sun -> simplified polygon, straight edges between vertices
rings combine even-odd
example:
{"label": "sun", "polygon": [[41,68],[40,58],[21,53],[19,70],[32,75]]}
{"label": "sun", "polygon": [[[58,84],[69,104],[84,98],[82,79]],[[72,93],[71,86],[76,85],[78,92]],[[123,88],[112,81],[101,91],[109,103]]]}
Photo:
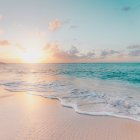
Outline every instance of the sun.
{"label": "sun", "polygon": [[28,47],[24,53],[23,52],[22,58],[24,62],[29,63],[39,63],[41,61],[42,53],[40,49],[39,48],[35,48],[31,47],[29,49]]}
{"label": "sun", "polygon": [[[44,46],[42,42],[42,41],[37,38],[32,37],[31,39],[31,37],[29,38],[25,40],[24,39],[22,43],[21,44],[21,48],[20,46],[19,52],[18,54],[21,62],[26,63],[41,63],[44,56]],[[46,57],[46,52],[45,55]]]}
{"label": "sun", "polygon": [[46,62],[46,58],[48,60],[49,53],[48,52],[45,48],[46,44],[46,37],[45,39],[43,38],[39,38],[35,36],[28,36],[25,38],[21,38],[21,39],[18,46],[17,47],[17,54],[16,54],[19,59],[19,62],[24,63],[42,63]]}

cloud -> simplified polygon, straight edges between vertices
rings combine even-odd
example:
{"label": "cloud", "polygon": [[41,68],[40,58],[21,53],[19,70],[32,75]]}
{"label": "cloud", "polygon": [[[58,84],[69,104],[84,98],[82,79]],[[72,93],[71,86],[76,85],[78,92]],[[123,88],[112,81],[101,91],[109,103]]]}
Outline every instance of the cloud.
{"label": "cloud", "polygon": [[129,6],[126,6],[122,8],[123,9],[121,10],[126,12],[131,10],[133,9]]}
{"label": "cloud", "polygon": [[132,45],[130,46],[126,47],[129,49],[140,49],[140,45]]}
{"label": "cloud", "polygon": [[76,55],[80,52],[79,51],[75,46],[71,46],[73,47],[69,50],[69,54]]}
{"label": "cloud", "polygon": [[0,40],[0,46],[8,46],[12,44],[7,40]]}
{"label": "cloud", "polygon": [[[48,30],[52,32],[57,30],[61,28],[63,25],[67,25],[70,24],[70,20],[71,19],[69,19],[62,21],[61,21],[57,19],[54,20],[49,23]],[[70,29],[76,29],[79,27],[76,25],[70,25],[69,28]]]}
{"label": "cloud", "polygon": [[86,58],[92,58],[96,55],[94,50],[92,52],[88,52],[86,55],[82,55]]}
{"label": "cloud", "polygon": [[128,55],[131,56],[140,56],[140,45],[132,45],[127,47],[129,50]]}
{"label": "cloud", "polygon": [[52,21],[49,23],[49,25],[48,30],[52,32],[55,31],[60,28],[62,24],[60,20],[56,19]]}
{"label": "cloud", "polygon": [[[136,52],[132,52],[132,53],[128,55],[128,53],[123,51],[123,50],[106,50],[102,50],[100,54],[96,53],[95,50],[90,51],[85,53],[81,53],[81,52],[76,46],[72,46],[69,50],[65,51],[63,50],[58,42],[50,42],[52,43],[47,43],[46,47],[45,45],[46,54],[48,55],[45,55],[50,57],[46,59],[46,61],[54,63],[70,63],[87,62],[104,62],[119,61],[123,61],[121,60],[127,61],[126,58],[131,55],[131,56],[135,54]],[[134,55],[140,56],[139,55],[138,51],[137,54]]]}
{"label": "cloud", "polygon": [[130,51],[128,55],[131,56],[140,56],[140,49],[138,50],[136,50]]}
{"label": "cloud", "polygon": [[93,60],[93,57],[94,59],[96,54],[94,50],[90,51],[92,52],[88,52],[84,54],[80,54],[79,58],[82,59],[89,60]]}
{"label": "cloud", "polygon": [[83,54],[81,54],[79,50],[76,48],[78,47],[72,46],[70,50],[68,51],[68,55],[72,57],[78,58],[79,59],[83,59],[92,58],[96,55],[95,54],[94,50],[90,52]]}
{"label": "cloud", "polygon": [[120,54],[120,51],[112,50],[104,50],[102,51],[101,52],[101,57],[105,57],[110,56],[116,54]]}
{"label": "cloud", "polygon": [[47,45],[45,47],[46,52],[48,53],[50,57],[49,60],[52,62],[83,62],[91,60],[95,55],[95,52],[91,51],[93,52],[84,53],[86,54],[81,54],[79,50],[78,51],[77,47],[73,46],[67,51],[65,51],[61,49],[59,44],[57,42],[53,42],[51,43],[47,43]]}
{"label": "cloud", "polygon": [[133,6],[124,6],[121,10],[125,12],[126,12],[140,8],[140,4],[137,5],[132,7]]}
{"label": "cloud", "polygon": [[71,24],[70,29],[77,29],[79,27],[76,25],[72,25]]}
{"label": "cloud", "polygon": [[69,24],[70,23],[70,19],[67,19],[63,21],[62,24]]}

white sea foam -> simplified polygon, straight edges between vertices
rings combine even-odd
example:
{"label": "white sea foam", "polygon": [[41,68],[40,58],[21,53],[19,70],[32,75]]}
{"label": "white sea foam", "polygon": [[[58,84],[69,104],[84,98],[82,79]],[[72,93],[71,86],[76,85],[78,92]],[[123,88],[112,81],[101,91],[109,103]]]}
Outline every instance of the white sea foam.
{"label": "white sea foam", "polygon": [[93,115],[104,115],[125,118],[136,120],[140,122],[140,64],[131,63],[121,64],[113,64],[39,64],[35,65],[21,64],[12,64],[2,65],[0,68],[1,75],[0,76],[0,86],[4,86],[8,90],[11,92],[21,91],[40,96],[60,100],[61,104],[65,106],[73,108],[76,112],[84,114]]}
{"label": "white sea foam", "polygon": [[[83,114],[92,115],[96,115],[111,116],[130,119],[140,121],[140,104],[138,96],[136,96],[135,90],[131,89],[132,88],[126,89],[129,87],[123,85],[122,88],[120,85],[116,86],[114,83],[110,86],[114,89],[106,89],[109,87],[104,87],[102,83],[101,87],[93,86],[90,85],[91,81],[88,82],[81,79],[78,80],[85,81],[78,86],[75,84],[75,80],[74,78],[72,82],[71,78],[70,80],[56,80],[51,82],[43,83],[45,82],[39,83],[32,83],[16,82],[0,83],[5,86],[7,90],[16,92],[17,91],[26,91],[27,93],[36,95],[49,98],[56,99],[60,100],[61,104],[64,106],[73,108],[76,112]],[[129,94],[129,92],[132,92],[132,90],[134,94]],[[89,88],[86,86],[90,84]],[[93,82],[96,82],[94,81],[91,83],[94,85]],[[111,92],[114,91],[113,93]]]}

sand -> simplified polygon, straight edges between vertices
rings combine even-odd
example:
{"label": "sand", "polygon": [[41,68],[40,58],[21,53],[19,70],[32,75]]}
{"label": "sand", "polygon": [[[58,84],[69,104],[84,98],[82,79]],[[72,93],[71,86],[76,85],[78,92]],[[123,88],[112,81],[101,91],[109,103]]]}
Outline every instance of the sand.
{"label": "sand", "polygon": [[77,113],[72,109],[64,107],[60,105],[59,101],[45,98],[37,96],[26,94],[28,93],[12,93],[2,94],[1,90],[0,99],[0,140],[140,140],[140,122],[124,119],[110,117],[100,116],[94,116],[82,115]]}

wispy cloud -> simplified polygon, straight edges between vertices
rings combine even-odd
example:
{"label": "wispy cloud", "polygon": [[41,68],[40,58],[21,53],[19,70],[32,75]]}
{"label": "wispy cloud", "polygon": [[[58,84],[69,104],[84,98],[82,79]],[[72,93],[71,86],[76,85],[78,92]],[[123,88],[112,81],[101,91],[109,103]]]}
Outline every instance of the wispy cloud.
{"label": "wispy cloud", "polygon": [[55,31],[60,28],[62,24],[60,20],[56,19],[52,21],[49,23],[49,25],[48,30],[53,32],[54,31]]}
{"label": "wispy cloud", "polygon": [[79,58],[84,60],[93,61],[91,60],[95,59],[96,54],[94,50],[91,51],[83,54],[80,54]]}
{"label": "wispy cloud", "polygon": [[95,52],[94,51],[83,54],[81,54],[79,50],[78,51],[77,47],[73,46],[67,51],[65,51],[61,49],[59,44],[57,42],[53,42],[51,43],[47,43],[47,46],[46,44],[45,49],[50,56],[49,60],[53,62],[53,61],[57,62],[55,61],[60,62],[82,62],[90,60],[88,59],[93,59],[95,55]]}
{"label": "wispy cloud", "polygon": [[12,44],[7,40],[0,40],[0,46],[8,46]]}
{"label": "wispy cloud", "polygon": [[69,25],[69,27],[67,28],[72,29],[76,29],[79,27],[76,25],[70,25],[70,19],[69,19],[62,21],[58,20],[60,19],[56,19],[54,20],[49,23],[48,30],[52,32],[53,32],[59,29],[65,25]]}
{"label": "wispy cloud", "polygon": [[128,55],[131,56],[140,56],[140,49],[138,50],[136,50],[130,51]]}
{"label": "wispy cloud", "polygon": [[123,9],[121,10],[126,12],[132,10],[132,7],[128,6],[126,6],[122,8]]}
{"label": "wispy cloud", "polygon": [[129,49],[140,49],[140,45],[132,45],[130,46],[126,47]]}
{"label": "wispy cloud", "polygon": [[68,53],[73,55],[77,55],[79,52],[80,51],[76,48],[78,47],[72,46]]}
{"label": "wispy cloud", "polygon": [[120,54],[120,51],[112,50],[103,50],[102,52],[101,50],[101,55],[99,56],[104,57],[110,56],[116,54]]}
{"label": "wispy cloud", "polygon": [[70,29],[77,29],[79,27],[76,25],[72,25],[71,24]]}
{"label": "wispy cloud", "polygon": [[140,45],[133,45],[126,47],[130,50],[129,51],[128,55],[131,56],[140,56]]}
{"label": "wispy cloud", "polygon": [[140,4],[139,4],[135,6],[126,6],[122,7],[122,9],[121,10],[125,12],[126,12],[140,8]]}
{"label": "wispy cloud", "polygon": [[69,19],[65,19],[67,20],[62,21],[62,24],[69,24],[71,20]]}

